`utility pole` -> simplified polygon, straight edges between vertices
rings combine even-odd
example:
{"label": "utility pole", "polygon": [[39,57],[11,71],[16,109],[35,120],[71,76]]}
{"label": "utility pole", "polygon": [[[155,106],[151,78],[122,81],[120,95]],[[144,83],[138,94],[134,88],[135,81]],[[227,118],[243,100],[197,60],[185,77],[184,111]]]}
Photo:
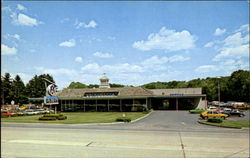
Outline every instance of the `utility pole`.
{"label": "utility pole", "polygon": [[218,99],[220,105],[220,82],[219,81],[220,77],[218,77]]}

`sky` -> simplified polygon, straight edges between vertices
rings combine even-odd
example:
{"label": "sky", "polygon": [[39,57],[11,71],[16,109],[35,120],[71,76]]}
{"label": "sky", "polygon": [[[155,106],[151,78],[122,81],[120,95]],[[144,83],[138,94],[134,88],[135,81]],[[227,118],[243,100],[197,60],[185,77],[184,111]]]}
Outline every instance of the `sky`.
{"label": "sky", "polygon": [[65,88],[72,82],[79,82],[87,84],[99,84],[99,79],[105,72],[111,83],[137,86],[156,81],[166,82],[175,80],[182,81],[187,81],[198,78],[226,76],[239,69],[249,70],[249,3],[245,1],[203,1],[199,2],[193,1],[188,2],[178,1],[124,1],[120,2],[114,1],[23,1],[1,1],[2,9],[1,76],[7,71],[13,77],[18,74],[26,84],[35,75],[47,73],[52,75],[59,89]]}

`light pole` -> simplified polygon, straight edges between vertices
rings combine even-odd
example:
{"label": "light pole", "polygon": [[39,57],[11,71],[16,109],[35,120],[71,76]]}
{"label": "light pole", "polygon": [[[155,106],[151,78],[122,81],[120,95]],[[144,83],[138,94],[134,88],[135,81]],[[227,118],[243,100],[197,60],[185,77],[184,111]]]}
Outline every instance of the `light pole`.
{"label": "light pole", "polygon": [[218,77],[218,99],[220,105],[220,82],[219,81],[220,77]]}

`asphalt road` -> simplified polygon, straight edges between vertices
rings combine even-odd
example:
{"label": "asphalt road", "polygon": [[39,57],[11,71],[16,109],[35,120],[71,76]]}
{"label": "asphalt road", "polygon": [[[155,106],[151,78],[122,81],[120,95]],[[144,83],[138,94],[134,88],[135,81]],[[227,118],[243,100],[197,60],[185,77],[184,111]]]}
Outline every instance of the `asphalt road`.
{"label": "asphalt road", "polygon": [[[130,123],[110,124],[100,124],[96,125],[96,124],[91,125],[79,124],[68,125],[62,124],[34,124],[6,123],[2,123],[2,127],[18,127],[41,128],[50,128],[83,129],[87,129],[110,130],[125,130],[146,131],[166,131],[189,132],[215,132],[226,133],[224,132],[232,133],[230,132],[240,133],[249,132],[248,128],[243,130],[227,128],[222,128],[211,126],[200,124],[196,121],[199,119],[199,114],[191,114],[187,111],[154,111],[148,116],[138,121]],[[249,119],[249,112],[245,117],[237,118],[229,118],[232,119]]]}
{"label": "asphalt road", "polygon": [[127,123],[107,125],[73,125],[51,124],[31,124],[1,123],[1,157],[7,158],[12,157],[48,157],[52,158],[56,157],[89,158],[95,158],[99,157],[104,158],[108,157],[115,158],[168,158],[199,158],[205,157],[210,158],[224,157],[222,158],[240,157],[245,158],[249,157],[249,129],[235,129],[221,128],[199,124],[197,122],[198,115],[194,114],[190,114],[186,111],[156,111],[151,113],[148,117],[132,123]]}

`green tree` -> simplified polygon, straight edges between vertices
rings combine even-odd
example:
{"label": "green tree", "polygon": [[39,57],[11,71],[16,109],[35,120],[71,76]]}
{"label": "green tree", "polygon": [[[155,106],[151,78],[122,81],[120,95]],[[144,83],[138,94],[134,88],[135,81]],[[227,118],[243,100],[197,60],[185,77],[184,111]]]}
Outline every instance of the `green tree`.
{"label": "green tree", "polygon": [[11,102],[13,98],[13,94],[11,92],[12,88],[12,84],[11,77],[9,73],[4,73],[6,74],[2,77],[1,78],[1,90],[2,88],[1,92],[2,91],[1,95],[2,95],[1,99],[1,103],[4,104],[10,104],[10,102]]}
{"label": "green tree", "polygon": [[73,89],[78,88],[88,88],[88,86],[82,83],[78,82],[71,82],[69,86],[67,88]]}
{"label": "green tree", "polygon": [[230,98],[236,100],[234,101],[239,101],[250,102],[250,76],[249,71],[239,70],[234,72],[233,72],[230,77],[228,81],[228,89],[230,93]]}
{"label": "green tree", "polygon": [[28,99],[26,95],[25,94],[25,89],[26,89],[25,85],[21,79],[19,75],[16,75],[15,79],[13,80],[12,87],[13,101],[14,99],[15,103],[21,103],[19,104],[28,103]]}
{"label": "green tree", "polygon": [[31,98],[42,97],[46,95],[46,89],[45,85],[49,86],[48,85],[52,83],[49,83],[49,82],[44,79],[46,79],[54,83],[55,83],[53,77],[51,75],[47,74],[43,74],[38,76],[36,75],[30,80],[26,86],[26,92],[27,96]]}
{"label": "green tree", "polygon": [[110,87],[114,88],[117,87],[125,87],[125,86],[120,84],[110,83]]}

